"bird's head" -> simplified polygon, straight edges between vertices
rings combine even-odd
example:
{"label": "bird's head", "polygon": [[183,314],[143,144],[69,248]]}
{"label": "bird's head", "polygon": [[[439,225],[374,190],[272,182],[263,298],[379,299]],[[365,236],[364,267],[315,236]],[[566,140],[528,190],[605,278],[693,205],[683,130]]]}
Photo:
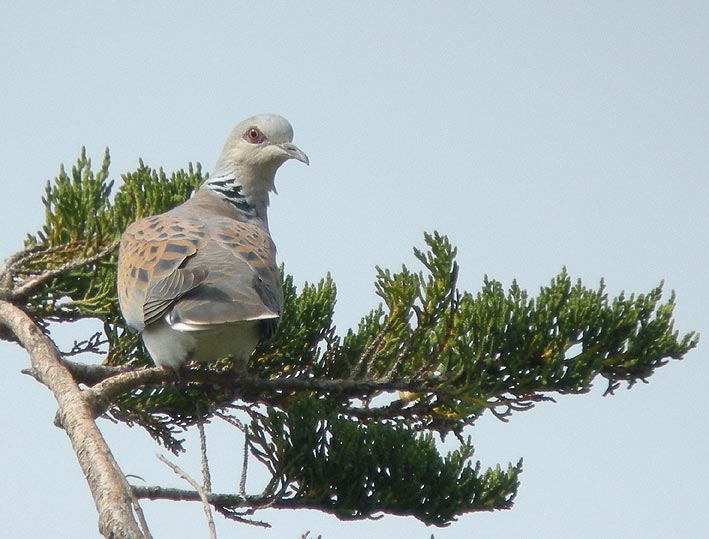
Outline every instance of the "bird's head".
{"label": "bird's head", "polygon": [[273,181],[277,169],[289,159],[295,159],[309,165],[308,156],[293,143],[293,128],[285,118],[275,114],[262,114],[241,121],[232,131],[226,142],[216,166],[214,176],[234,176],[250,188],[274,190]]}

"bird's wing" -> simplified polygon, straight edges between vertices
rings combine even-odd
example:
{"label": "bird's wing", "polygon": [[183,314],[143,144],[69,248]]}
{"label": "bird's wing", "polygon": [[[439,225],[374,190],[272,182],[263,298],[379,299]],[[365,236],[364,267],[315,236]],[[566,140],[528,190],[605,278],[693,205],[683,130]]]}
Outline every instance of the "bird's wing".
{"label": "bird's wing", "polygon": [[202,221],[168,213],[147,218],[132,224],[121,238],[118,271],[118,291],[121,308],[128,325],[138,330],[169,313],[168,323],[183,330],[207,330],[213,326],[249,320],[272,320],[278,318],[282,308],[283,296],[280,272],[276,266],[275,247],[267,231],[259,226],[223,217],[218,217]]}
{"label": "bird's wing", "polygon": [[205,266],[184,267],[185,261],[196,254],[207,242],[207,228],[198,221],[190,220],[168,214],[163,214],[142,219],[131,224],[121,237],[119,250],[117,284],[119,301],[124,317],[131,328],[140,331],[148,324],[163,316],[175,301],[197,287],[207,278],[209,271]]}
{"label": "bird's wing", "polygon": [[185,264],[185,269],[208,267],[209,275],[201,284],[173,304],[169,319],[172,326],[186,329],[207,329],[211,326],[249,320],[263,320],[276,319],[280,316],[283,300],[281,276],[276,263],[276,249],[267,231],[258,225],[216,216],[206,221],[208,239]]}

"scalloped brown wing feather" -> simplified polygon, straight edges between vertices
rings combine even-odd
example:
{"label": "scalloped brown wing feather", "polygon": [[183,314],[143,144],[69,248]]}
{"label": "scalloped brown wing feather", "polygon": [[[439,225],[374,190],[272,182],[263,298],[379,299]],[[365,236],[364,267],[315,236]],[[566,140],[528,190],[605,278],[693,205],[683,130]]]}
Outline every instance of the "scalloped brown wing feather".
{"label": "scalloped brown wing feather", "polygon": [[275,262],[275,246],[267,232],[259,226],[221,217],[206,220],[208,240],[188,262],[186,268],[207,266],[209,274],[203,283],[175,303],[170,314],[170,322],[174,325],[184,325],[194,329],[249,320],[264,320],[277,318],[280,314],[283,299],[280,273]]}
{"label": "scalloped brown wing feather", "polygon": [[209,271],[205,268],[192,268],[186,271],[180,270],[185,260],[194,255],[207,241],[206,227],[198,221],[189,221],[168,213],[142,219],[130,225],[121,237],[119,251],[117,284],[119,301],[124,317],[131,328],[140,331],[143,327],[163,314],[172,303],[204,281]]}
{"label": "scalloped brown wing feather", "polygon": [[280,315],[283,299],[280,273],[276,265],[275,246],[266,230],[257,225],[238,221],[218,211],[204,219],[184,216],[193,209],[189,201],[171,212],[143,219],[129,226],[121,239],[118,269],[118,293],[122,311],[129,326],[138,331],[167,314],[170,325],[183,330],[208,330],[215,326],[249,320],[274,320]]}

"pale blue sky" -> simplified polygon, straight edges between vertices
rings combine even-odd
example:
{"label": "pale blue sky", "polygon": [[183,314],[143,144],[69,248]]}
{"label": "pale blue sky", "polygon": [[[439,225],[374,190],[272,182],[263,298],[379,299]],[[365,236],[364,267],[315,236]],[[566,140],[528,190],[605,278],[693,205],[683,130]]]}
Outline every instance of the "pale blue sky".
{"label": "pale blue sky", "polygon": [[[662,280],[678,294],[677,329],[702,331],[709,339],[707,265],[709,258],[709,6],[699,2],[632,2],[473,2],[265,3],[225,2],[195,3],[5,3],[0,21],[0,105],[2,181],[0,259],[19,249],[25,234],[41,226],[43,183],[76,158],[83,144],[98,163],[105,146],[111,147],[113,177],[134,168],[139,158],[170,171],[197,160],[210,170],[233,124],[248,116],[269,110],[286,116],[295,128],[295,142],[311,156],[311,167],[288,164],[279,173],[269,221],[282,260],[298,282],[317,280],[329,270],[338,284],[337,325],[343,332],[374,305],[373,267],[412,264],[411,246],[421,246],[423,231],[443,231],[459,247],[460,287],[477,291],[484,273],[507,284],[514,278],[533,292],[565,267],[590,286],[605,276],[610,292],[645,292]],[[275,528],[266,531],[217,520],[220,538],[297,538],[305,529],[329,538],[437,537],[624,538],[704,537],[709,534],[706,454],[709,447],[706,343],[685,359],[662,368],[648,384],[602,399],[603,382],[590,395],[564,398],[513,418],[508,425],[486,417],[471,432],[484,466],[526,459],[516,506],[509,512],[466,515],[445,530],[427,528],[413,519],[388,517],[376,522],[347,523],[313,512],[262,512]],[[46,388],[18,372],[29,364],[22,349],[0,342],[5,374],[0,379],[2,418],[0,519],[7,537],[97,537],[95,509],[66,437],[52,425],[55,404]],[[154,457],[157,449],[143,432],[100,423],[125,472],[183,487]],[[144,502],[155,538],[207,537],[199,505]],[[237,442],[217,431],[211,445],[217,466],[239,451]],[[180,462],[197,476],[198,465],[189,457]]]}

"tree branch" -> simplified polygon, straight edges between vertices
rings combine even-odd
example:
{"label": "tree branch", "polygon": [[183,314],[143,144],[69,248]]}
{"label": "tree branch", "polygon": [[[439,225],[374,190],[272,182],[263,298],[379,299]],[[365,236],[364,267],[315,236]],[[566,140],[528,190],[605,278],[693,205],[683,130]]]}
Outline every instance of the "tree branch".
{"label": "tree branch", "polygon": [[25,281],[20,285],[12,289],[10,293],[11,299],[15,300],[23,298],[28,296],[38,287],[55,277],[59,276],[88,264],[93,263],[107,256],[117,248],[118,242],[116,241],[96,254],[92,256],[69,262],[57,268],[45,271]]}
{"label": "tree branch", "polygon": [[208,491],[202,487],[188,474],[177,465],[171,462],[162,455],[158,454],[157,458],[169,467],[179,476],[191,485],[195,490],[198,495],[201,502],[202,502],[209,529],[210,539],[217,539],[216,530],[207,495]]}
{"label": "tree branch", "polygon": [[[321,379],[305,377],[279,378],[268,379],[251,376],[235,378],[233,372],[221,372],[193,369],[189,369],[180,374],[181,381],[214,384],[230,388],[234,396],[248,401],[253,394],[256,401],[264,400],[261,394],[266,393],[277,397],[279,392],[288,391],[316,391],[334,393],[345,396],[364,396],[384,391],[435,392],[434,384],[443,381],[438,377],[419,379],[386,380],[378,379]],[[149,384],[157,384],[174,381],[174,372],[157,367],[148,367],[137,370],[124,372],[106,368],[98,369],[94,372],[99,376],[113,372],[117,373],[103,380],[83,392],[97,416],[104,412],[117,396]],[[85,373],[90,373],[93,369],[86,369]],[[72,363],[72,369],[77,363]]]}
{"label": "tree branch", "polygon": [[[140,499],[159,500],[188,501],[201,501],[201,495],[195,490],[187,490],[175,488],[169,488],[157,486],[140,486],[130,485],[135,496]],[[209,504],[235,508],[239,508],[266,505],[270,502],[270,498],[255,496],[243,496],[236,494],[225,494],[210,492],[205,492]]]}
{"label": "tree branch", "polygon": [[58,404],[61,423],[69,438],[83,473],[87,480],[99,515],[99,530],[106,538],[141,539],[149,537],[149,531],[141,529],[131,508],[136,509],[138,502],[93,419],[93,414],[68,370],[62,364],[60,354],[53,342],[44,334],[24,311],[7,301],[0,300],[0,323],[9,329],[28,352],[35,377],[51,390]]}
{"label": "tree branch", "polygon": [[[388,509],[377,515],[359,514],[352,514],[338,510],[337,506],[317,501],[299,498],[277,498],[267,495],[253,495],[243,496],[236,494],[215,493],[209,492],[205,494],[209,503],[216,508],[230,510],[251,508],[252,512],[259,509],[309,509],[331,514],[342,520],[361,520],[365,519],[376,520],[381,517],[383,512],[394,515],[410,516],[411,512],[404,510]],[[141,499],[177,501],[194,501],[201,502],[200,492],[175,488],[166,488],[158,486],[132,486],[135,496]],[[489,507],[488,512],[494,509]]]}
{"label": "tree branch", "polygon": [[[439,386],[446,379],[442,377],[391,379],[321,379],[306,377],[274,378],[268,379],[249,376],[235,379],[233,372],[221,372],[194,369],[184,371],[181,375],[182,381],[218,385],[230,388],[233,397],[244,401],[261,402],[272,405],[278,403],[284,391],[314,391],[361,398],[384,392],[432,393],[441,396],[454,396],[455,392]],[[73,374],[82,382],[87,383],[91,380],[102,380],[83,393],[97,417],[106,411],[114,400],[120,395],[148,384],[158,384],[174,381],[174,372],[156,367],[146,367],[136,370],[128,370],[124,367],[87,366],[65,360]],[[505,421],[514,410],[528,409],[536,402],[554,400],[550,397],[534,393],[516,394],[508,387],[508,395],[490,395],[488,399],[479,398],[476,403],[481,409],[488,409],[499,419]],[[373,408],[352,406],[346,408],[349,415],[365,420],[379,420],[414,416],[430,413],[431,406],[423,403],[408,406],[400,399],[387,405]],[[538,391],[543,392],[546,388],[540,387]]]}
{"label": "tree branch", "polygon": [[131,372],[136,369],[129,364],[117,366],[111,366],[95,364],[89,364],[78,361],[69,360],[64,357],[61,362],[70,372],[77,383],[84,384],[88,386],[93,386],[115,375],[127,372]]}
{"label": "tree branch", "polygon": [[44,254],[48,251],[44,246],[37,245],[17,252],[6,259],[0,267],[0,291],[2,299],[8,299],[12,286],[13,276],[15,268],[25,262]]}

